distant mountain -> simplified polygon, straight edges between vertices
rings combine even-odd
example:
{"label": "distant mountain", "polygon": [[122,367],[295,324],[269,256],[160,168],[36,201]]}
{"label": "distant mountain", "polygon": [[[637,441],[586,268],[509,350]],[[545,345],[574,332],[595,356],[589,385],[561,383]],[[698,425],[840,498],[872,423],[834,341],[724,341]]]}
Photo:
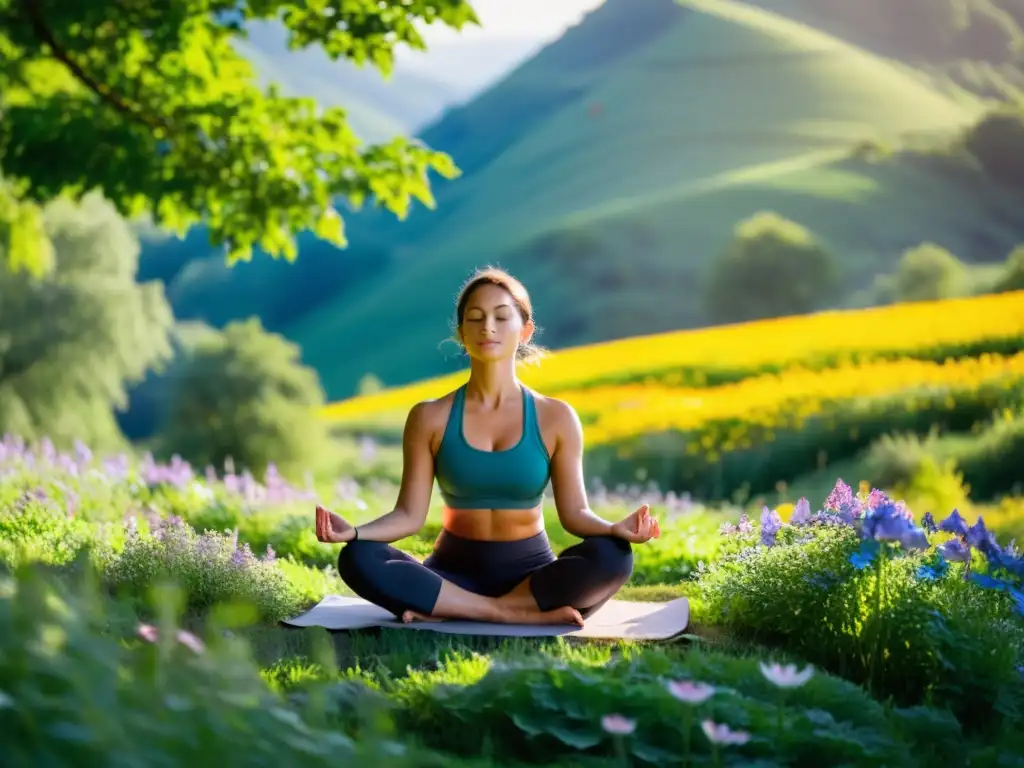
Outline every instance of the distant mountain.
{"label": "distant mountain", "polygon": [[[854,291],[893,266],[903,249],[930,239],[968,260],[1002,255],[1024,234],[1011,225],[1022,203],[987,193],[983,180],[958,181],[924,164],[873,164],[850,155],[852,146],[867,139],[898,140],[908,135],[947,135],[972,121],[980,106],[968,94],[956,102],[931,88],[918,72],[812,26],[802,0],[758,0],[761,7],[729,0],[609,0],[578,23],[464,104],[452,103],[418,133],[428,145],[449,152],[463,171],[461,179],[435,184],[438,210],[417,209],[405,223],[374,210],[346,218],[351,247],[342,252],[304,236],[294,265],[262,258],[230,269],[199,240],[147,245],[142,272],[166,278],[178,316],[218,324],[254,313],[302,345],[305,359],[318,369],[331,398],[348,396],[364,373],[374,373],[390,386],[450,370],[463,363],[438,344],[450,334],[451,304],[460,281],[479,264],[501,263],[523,278],[535,296],[544,343],[557,347],[704,324],[697,294],[704,270],[738,221],[767,208],[808,226],[843,258],[846,284]],[[441,56],[417,75],[436,84],[446,67]]]}

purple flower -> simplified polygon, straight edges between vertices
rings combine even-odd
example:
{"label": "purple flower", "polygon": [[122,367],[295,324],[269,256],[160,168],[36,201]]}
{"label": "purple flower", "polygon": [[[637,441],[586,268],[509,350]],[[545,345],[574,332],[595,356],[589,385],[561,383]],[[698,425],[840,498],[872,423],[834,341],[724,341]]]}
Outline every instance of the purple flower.
{"label": "purple flower", "polygon": [[931,512],[927,512],[922,516],[921,525],[928,533],[936,533],[938,529],[933,516]]}
{"label": "purple flower", "polygon": [[954,509],[950,515],[939,524],[938,529],[941,531],[963,537],[967,537],[968,527],[966,522],[957,509]]}
{"label": "purple flower", "polygon": [[922,528],[916,527],[906,515],[904,509],[895,503],[889,501],[873,509],[869,509],[863,520],[862,529],[862,536],[879,541],[897,541],[904,549],[926,549],[928,545],[927,537]]}
{"label": "purple flower", "polygon": [[765,546],[770,547],[775,544],[777,534],[782,526],[782,521],[777,511],[771,510],[765,505],[762,510],[761,521],[761,543]]}
{"label": "purple flower", "polygon": [[801,497],[796,504],[791,515],[791,524],[796,526],[809,524],[811,518],[811,512],[809,503],[806,498]]}
{"label": "purple flower", "polygon": [[835,512],[839,512],[845,508],[853,505],[855,499],[851,487],[843,482],[840,477],[824,503],[824,509]]}
{"label": "purple flower", "polygon": [[753,525],[746,513],[740,515],[738,523],[738,531],[742,534],[748,534],[754,531]]}
{"label": "purple flower", "polygon": [[947,561],[952,562],[969,562],[971,558],[970,547],[964,543],[961,539],[957,538],[948,541],[938,547],[937,550],[942,557]]}

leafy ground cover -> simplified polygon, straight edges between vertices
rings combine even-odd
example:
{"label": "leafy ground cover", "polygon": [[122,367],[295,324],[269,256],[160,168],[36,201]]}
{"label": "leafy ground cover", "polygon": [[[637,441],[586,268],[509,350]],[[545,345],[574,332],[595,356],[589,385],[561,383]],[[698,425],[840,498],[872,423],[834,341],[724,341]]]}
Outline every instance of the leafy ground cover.
{"label": "leafy ground cover", "polygon": [[[165,466],[131,457],[94,458],[83,445],[69,454],[7,438],[0,450],[0,737],[14,763],[164,765],[199,759],[245,764],[363,760],[379,765],[705,765],[1011,765],[1024,760],[1024,598],[1021,554],[980,520],[915,514],[880,491],[837,484],[824,503],[748,515],[738,508],[712,508],[667,495],[655,497],[657,511],[666,521],[664,539],[642,553],[626,595],[648,600],[690,595],[694,618],[689,634],[670,644],[475,639],[406,631],[371,631],[333,636],[319,630],[285,630],[275,623],[341,587],[326,555],[297,533],[314,497],[367,516],[380,510],[389,490],[349,481],[336,488],[296,488],[272,474],[259,482],[245,473],[197,471],[181,462]],[[633,502],[643,489],[596,490],[595,505],[609,515]],[[429,544],[430,530],[402,545],[421,554]]]}

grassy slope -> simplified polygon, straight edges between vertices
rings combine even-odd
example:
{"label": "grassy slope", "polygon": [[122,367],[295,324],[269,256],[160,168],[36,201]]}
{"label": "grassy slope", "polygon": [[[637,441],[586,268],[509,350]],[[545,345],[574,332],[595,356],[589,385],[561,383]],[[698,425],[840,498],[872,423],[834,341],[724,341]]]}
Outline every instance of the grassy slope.
{"label": "grassy slope", "polygon": [[[767,207],[808,225],[844,256],[850,282],[861,285],[894,262],[903,248],[929,238],[970,257],[976,231],[985,227],[996,240],[1014,241],[988,218],[983,194],[966,196],[964,188],[941,183],[925,167],[873,166],[843,158],[849,147],[860,139],[957,128],[970,118],[973,112],[932,92],[894,66],[807,27],[738,3],[692,0],[646,42],[620,55],[613,65],[544,70],[543,64],[584,54],[573,50],[600,21],[599,12],[478,101],[513,104],[521,92],[539,91],[525,125],[511,138],[507,116],[495,111],[492,134],[479,113],[461,115],[463,142],[448,148],[469,173],[440,192],[441,211],[418,216],[398,230],[408,257],[405,266],[308,314],[289,329],[333,397],[347,396],[362,373],[373,372],[392,385],[457,367],[459,360],[439,354],[437,344],[447,335],[453,294],[460,280],[475,266],[495,260],[517,272],[533,291],[548,343],[564,346],[700,324],[694,291],[702,270],[738,220]],[[597,238],[584,259],[570,267],[530,247],[530,237],[568,229]],[[603,10],[609,30],[626,20],[626,4],[610,0]],[[425,135],[453,138],[461,132],[441,124]],[[563,99],[558,109],[543,109],[557,90]],[[593,120],[587,106],[601,103],[605,114]]]}

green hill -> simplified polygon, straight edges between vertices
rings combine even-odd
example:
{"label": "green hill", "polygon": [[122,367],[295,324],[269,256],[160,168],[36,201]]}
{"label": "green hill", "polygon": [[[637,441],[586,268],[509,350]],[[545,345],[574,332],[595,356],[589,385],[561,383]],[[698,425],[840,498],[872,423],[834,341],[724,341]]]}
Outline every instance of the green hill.
{"label": "green hill", "polygon": [[[763,10],[728,0],[693,0],[676,5],[658,0],[610,0],[575,29],[480,97],[422,133],[426,143],[450,151],[467,175],[438,189],[439,212],[420,212],[405,224],[378,227],[374,233],[386,243],[393,266],[303,315],[285,329],[300,344],[334,398],[350,394],[360,376],[371,371],[390,385],[453,369],[463,362],[437,346],[448,334],[453,296],[458,284],[474,266],[496,261],[522,277],[534,295],[546,343],[561,346],[703,324],[695,294],[705,266],[740,219],[769,208],[810,228],[844,258],[847,284],[858,288],[892,266],[903,249],[930,238],[969,260],[1003,256],[1018,237],[994,215],[983,186],[971,191],[922,164],[872,164],[849,157],[852,145],[867,139],[891,140],[955,131],[974,118],[976,109],[938,95],[901,67],[801,24]],[[602,51],[601,40],[616,40],[612,51]]]}

